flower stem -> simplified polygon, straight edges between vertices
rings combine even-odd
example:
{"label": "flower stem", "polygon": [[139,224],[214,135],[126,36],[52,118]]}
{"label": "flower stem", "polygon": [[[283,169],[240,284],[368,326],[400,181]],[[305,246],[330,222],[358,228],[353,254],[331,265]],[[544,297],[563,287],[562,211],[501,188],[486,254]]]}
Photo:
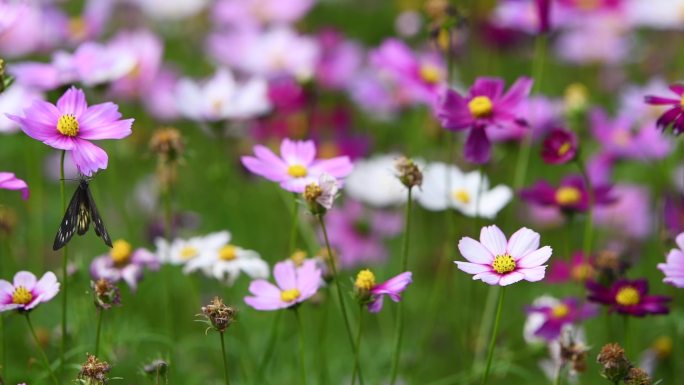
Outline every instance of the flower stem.
{"label": "flower stem", "polygon": [[630,320],[628,315],[623,315],[624,325],[624,330],[623,330],[625,341],[625,352],[626,350],[628,356],[631,355],[635,355],[633,349],[632,351],[633,346],[632,341],[632,335],[630,332]]}
{"label": "flower stem", "polygon": [[484,373],[482,378],[481,385],[485,385],[487,382],[491,366],[493,355],[494,349],[496,345],[496,340],[498,332],[500,321],[503,305],[505,294],[505,286],[502,286],[499,290],[499,297],[497,309],[495,318],[494,327],[492,333],[488,350],[488,354]]}
{"label": "flower stem", "polygon": [[95,350],[94,354],[95,356],[99,356],[100,339],[101,333],[101,329],[104,311],[100,309],[98,309],[97,326],[96,333]]}
{"label": "flower stem", "polygon": [[554,385],[561,385],[563,376],[563,365],[559,365],[554,382]]}
{"label": "flower stem", "polygon": [[[62,334],[61,338],[60,355],[60,373],[64,376],[65,364],[65,359],[67,339],[67,309],[68,287],[68,274],[67,270],[68,264],[68,245],[63,246],[62,273],[62,281],[61,285],[62,297],[62,315],[61,330]],[[62,212],[65,212],[67,205],[65,191],[65,169],[64,165],[66,153],[66,149],[61,152],[60,165],[60,189],[62,205]]]}
{"label": "flower stem", "polygon": [[224,367],[225,383],[226,385],[230,385],[229,374],[228,364],[226,352],[225,347],[225,342],[224,333],[220,331],[220,339],[222,351],[222,355]]}
{"label": "flower stem", "polygon": [[259,366],[259,378],[262,379],[262,377],[265,373],[276,346],[278,330],[279,328],[282,312],[276,312],[276,317],[273,321],[270,334],[264,356]]}
{"label": "flower stem", "polygon": [[41,346],[38,338],[32,325],[28,312],[25,313],[27,322],[29,329],[40,352],[51,377],[55,384],[56,385],[60,385],[60,384],[52,369],[48,358]]}
{"label": "flower stem", "polygon": [[356,379],[360,364],[360,358],[361,342],[363,318],[364,306],[365,305],[361,304],[359,310],[359,320],[356,338],[355,360],[353,373],[352,376],[352,385],[356,385]]}
{"label": "flower stem", "polygon": [[298,223],[298,205],[297,196],[293,194],[293,204],[291,228],[290,236],[288,246],[288,252],[293,253],[296,248],[297,231]]}
{"label": "flower stem", "polygon": [[173,229],[172,231],[173,223],[173,213],[171,199],[171,195],[170,186],[166,186],[163,191],[162,195],[164,210],[164,236],[167,241],[170,242],[173,234]]}
{"label": "flower stem", "polygon": [[583,244],[584,259],[583,263],[587,263],[592,250],[593,222],[593,214],[595,203],[595,196],[593,187],[585,166],[579,155],[576,159],[576,163],[583,179],[589,198],[587,215],[585,225],[585,230]]}
{"label": "flower stem", "polygon": [[306,377],[306,373],[305,350],[305,345],[304,330],[299,312],[297,307],[294,307],[294,312],[298,326],[298,330],[300,342],[300,358],[301,380],[301,385],[306,385],[307,382]]}

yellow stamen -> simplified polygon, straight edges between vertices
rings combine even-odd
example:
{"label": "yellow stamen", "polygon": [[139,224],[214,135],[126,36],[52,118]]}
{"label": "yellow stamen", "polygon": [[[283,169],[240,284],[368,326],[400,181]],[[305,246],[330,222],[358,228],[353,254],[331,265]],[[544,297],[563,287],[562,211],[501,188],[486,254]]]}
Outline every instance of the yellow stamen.
{"label": "yellow stamen", "polygon": [[285,302],[292,302],[299,298],[301,294],[299,290],[295,288],[296,289],[291,289],[282,291],[281,294],[281,300]]}
{"label": "yellow stamen", "polygon": [[565,89],[564,96],[564,102],[566,106],[569,110],[576,110],[581,109],[587,104],[588,98],[588,91],[586,86],[580,83],[572,83]]}
{"label": "yellow stamen", "polygon": [[124,240],[117,240],[113,243],[113,247],[110,253],[110,256],[115,265],[124,265],[128,263],[130,259],[132,252],[132,245]]}
{"label": "yellow stamen", "polygon": [[296,250],[293,253],[290,257],[290,258],[294,263],[298,267],[302,266],[307,257],[307,253],[305,251],[301,250]]}
{"label": "yellow stamen", "polygon": [[628,131],[622,130],[618,130],[613,134],[612,138],[615,143],[621,146],[625,146],[629,144],[631,137],[631,136]]}
{"label": "yellow stamen", "polygon": [[471,113],[474,117],[481,118],[488,117],[492,115],[493,109],[493,104],[490,98],[486,96],[476,96],[468,103],[468,107]]}
{"label": "yellow stamen", "polygon": [[499,274],[505,274],[515,270],[516,266],[515,260],[508,254],[504,254],[496,256],[492,264],[492,268]]}
{"label": "yellow stamen", "polygon": [[553,307],[551,312],[553,317],[556,318],[562,318],[568,315],[570,311],[569,307],[564,304],[560,304]]}
{"label": "yellow stamen", "polygon": [[656,353],[656,354],[660,360],[665,359],[671,355],[673,350],[673,343],[672,339],[668,336],[662,336],[655,340],[656,341],[652,344],[652,348]]}
{"label": "yellow stamen", "polygon": [[83,39],[87,37],[87,31],[88,33],[87,25],[83,18],[79,17],[73,17],[68,22],[67,28],[71,35],[77,39]]}
{"label": "yellow stamen", "polygon": [[219,258],[222,260],[229,261],[233,260],[237,258],[237,247],[229,244],[220,249],[219,252]]}
{"label": "yellow stamen", "polygon": [[308,170],[304,166],[297,164],[289,166],[287,171],[289,175],[293,177],[298,178],[306,177],[308,173]]}
{"label": "yellow stamen", "polygon": [[615,297],[615,301],[619,304],[625,306],[630,306],[639,304],[641,299],[638,291],[633,287],[629,286],[625,286],[619,290]]}
{"label": "yellow stamen", "polygon": [[372,289],[375,285],[375,276],[369,269],[365,269],[360,271],[357,275],[355,282],[355,287],[359,289],[364,291],[368,291]]}
{"label": "yellow stamen", "polygon": [[79,125],[78,121],[74,115],[70,114],[66,114],[61,116],[58,120],[57,125],[57,129],[61,134],[66,136],[73,137],[77,136],[79,129]]}
{"label": "yellow stamen", "polygon": [[419,71],[421,79],[427,83],[434,84],[438,83],[441,79],[441,74],[439,68],[431,64],[426,64],[421,66]]}
{"label": "yellow stamen", "polygon": [[190,246],[186,246],[182,248],[180,252],[180,256],[183,261],[186,261],[196,257],[199,253],[197,249],[194,247]]}
{"label": "yellow stamen", "polygon": [[683,108],[684,106],[684,96],[683,94],[680,101],[680,104]]}
{"label": "yellow stamen", "polygon": [[456,189],[452,194],[453,197],[457,200],[464,204],[468,204],[470,202],[471,198],[469,192],[464,189]]}
{"label": "yellow stamen", "polygon": [[574,187],[567,186],[561,187],[556,191],[555,196],[556,202],[561,205],[570,205],[575,204],[579,202],[581,198],[581,191]]}
{"label": "yellow stamen", "polygon": [[563,156],[569,152],[572,146],[573,145],[569,142],[565,142],[560,146],[558,150],[558,154],[559,156]]}
{"label": "yellow stamen", "polygon": [[17,287],[12,295],[12,303],[14,304],[25,305],[30,303],[34,298],[32,293],[23,286]]}

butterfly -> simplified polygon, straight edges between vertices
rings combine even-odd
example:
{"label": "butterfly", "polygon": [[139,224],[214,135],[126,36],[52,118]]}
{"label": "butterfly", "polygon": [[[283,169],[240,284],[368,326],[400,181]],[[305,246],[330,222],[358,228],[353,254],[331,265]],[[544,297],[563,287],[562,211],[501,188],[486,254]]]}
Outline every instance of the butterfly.
{"label": "butterfly", "polygon": [[76,231],[80,235],[85,234],[88,230],[92,221],[95,232],[98,237],[101,237],[105,244],[111,248],[112,244],[110,237],[100,216],[89,188],[89,180],[81,177],[79,185],[71,199],[54,241],[53,250],[58,250],[65,246],[71,239]]}

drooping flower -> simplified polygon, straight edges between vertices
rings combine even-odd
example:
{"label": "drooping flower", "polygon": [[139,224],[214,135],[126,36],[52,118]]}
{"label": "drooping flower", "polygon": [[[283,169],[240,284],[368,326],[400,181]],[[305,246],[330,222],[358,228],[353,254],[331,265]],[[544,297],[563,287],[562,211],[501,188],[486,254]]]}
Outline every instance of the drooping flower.
{"label": "drooping flower", "polygon": [[457,261],[455,262],[460,270],[473,275],[474,280],[481,280],[490,285],[497,285],[506,286],[524,279],[531,282],[541,281],[544,277],[546,265],[542,265],[551,257],[552,249],[548,245],[539,249],[540,238],[539,234],[527,228],[522,228],[515,232],[508,241],[504,234],[496,225],[482,227],[479,242],[472,238],[466,236],[460,240],[458,246],[460,252],[468,262]]}
{"label": "drooping flower", "polygon": [[557,128],[550,132],[543,141],[541,155],[545,163],[552,164],[563,164],[572,161],[576,156],[578,149],[578,142],[577,135],[570,131],[561,128]]}
{"label": "drooping flower", "polygon": [[[531,187],[524,189],[520,192],[522,199],[533,204],[550,207],[557,207],[564,211],[571,212],[583,212],[588,210],[590,199],[589,192],[582,177],[578,175],[571,175],[564,178],[557,188],[545,181],[539,181]],[[602,205],[611,203],[615,200],[611,194],[611,186],[594,186],[593,193],[594,205]]]}
{"label": "drooping flower", "polygon": [[490,159],[491,144],[485,129],[490,125],[502,129],[511,129],[525,124],[520,112],[520,105],[529,94],[533,83],[531,79],[523,77],[518,79],[504,95],[504,80],[497,78],[488,78],[482,77],[477,79],[465,97],[451,89],[447,90],[437,108],[437,116],[444,128],[455,131],[470,130],[464,149],[465,158],[469,161],[475,163],[485,163]]}
{"label": "drooping flower", "polygon": [[547,282],[555,283],[562,283],[572,281],[583,283],[586,281],[594,278],[596,271],[593,262],[594,258],[585,258],[584,253],[580,251],[573,254],[570,260],[568,261],[556,258],[551,264]]}
{"label": "drooping flower", "polygon": [[244,166],[253,173],[275,182],[279,182],[282,188],[290,192],[302,193],[306,185],[319,180],[321,173],[327,173],[336,178],[341,180],[351,173],[353,166],[348,157],[344,156],[327,159],[316,159],[316,148],[313,141],[295,141],[284,139],[280,147],[280,158],[265,146],[257,145],[253,148],[255,156],[243,156],[241,159]]}
{"label": "drooping flower", "polygon": [[539,314],[543,317],[543,321],[539,327],[534,331],[534,335],[549,341],[557,340],[561,335],[564,325],[573,324],[594,316],[597,312],[597,307],[591,304],[581,303],[575,298],[567,298],[559,301],[554,306],[530,306],[525,309],[528,314]]}
{"label": "drooping flower", "polygon": [[16,190],[20,191],[23,199],[25,200],[29,198],[29,190],[28,186],[26,182],[22,180],[17,178],[14,173],[8,172],[0,172],[0,189]]}
{"label": "drooping flower", "polygon": [[643,279],[630,280],[626,279],[620,279],[613,283],[611,287],[606,287],[594,281],[587,281],[586,286],[589,291],[588,296],[589,300],[608,306],[610,311],[614,311],[626,315],[630,315],[640,317],[651,314],[666,314],[670,312],[667,303],[672,299],[666,296],[648,295],[648,284],[647,280]]}
{"label": "drooping flower", "polygon": [[660,263],[657,265],[658,269],[662,271],[665,276],[663,282],[667,283],[680,288],[684,287],[684,233],[680,233],[676,238],[677,248],[670,251],[667,256],[666,263]]}
{"label": "drooping flower", "polygon": [[160,266],[160,262],[155,254],[143,248],[133,249],[131,244],[124,240],[117,240],[113,243],[113,247],[108,254],[97,257],[92,261],[90,268],[92,278],[96,280],[102,279],[106,279],[115,283],[123,279],[132,290],[136,290],[138,282],[142,279],[144,269],[158,270]]}
{"label": "drooping flower", "polygon": [[44,101],[36,101],[28,108],[24,110],[24,116],[7,115],[13,120],[19,123],[23,131],[31,137],[57,149],[69,151],[80,173],[89,176],[101,169],[106,169],[108,162],[108,157],[105,151],[91,143],[90,140],[115,139],[122,139],[131,134],[131,127],[134,119],[127,119],[121,120],[121,115],[118,111],[118,106],[110,102],[88,106],[83,91],[72,87],[58,100],[56,106]]}
{"label": "drooping flower", "polygon": [[320,175],[318,182],[313,182],[306,186],[303,195],[305,202],[308,204],[310,212],[315,215],[323,213],[333,207],[333,203],[339,191],[339,183],[336,178],[325,172]]}
{"label": "drooping flower", "polygon": [[678,98],[655,96],[650,95],[645,97],[645,101],[647,104],[668,106],[671,107],[659,117],[656,122],[656,126],[664,132],[666,130],[671,127],[674,134],[677,135],[681,134],[684,130],[684,84],[673,84],[668,87]]}
{"label": "drooping flower", "polygon": [[293,261],[288,259],[275,265],[273,273],[277,286],[265,280],[255,280],[249,285],[249,290],[252,295],[244,298],[245,303],[257,310],[275,310],[287,308],[294,306],[306,300],[314,295],[318,290],[322,282],[322,274],[315,261],[311,260],[305,260],[300,267],[297,267]]}
{"label": "drooping flower", "polygon": [[358,272],[355,282],[354,287],[358,297],[362,301],[367,305],[369,312],[373,313],[377,313],[382,310],[384,296],[387,295],[395,302],[401,301],[401,294],[412,282],[412,272],[404,272],[380,284],[376,284],[375,275],[368,269]]}
{"label": "drooping flower", "polygon": [[56,296],[59,291],[60,285],[54,273],[50,272],[45,273],[38,281],[35,275],[27,271],[21,271],[16,273],[12,283],[4,280],[0,280],[0,312],[14,310],[25,311],[29,311],[33,309],[41,303],[47,302]]}

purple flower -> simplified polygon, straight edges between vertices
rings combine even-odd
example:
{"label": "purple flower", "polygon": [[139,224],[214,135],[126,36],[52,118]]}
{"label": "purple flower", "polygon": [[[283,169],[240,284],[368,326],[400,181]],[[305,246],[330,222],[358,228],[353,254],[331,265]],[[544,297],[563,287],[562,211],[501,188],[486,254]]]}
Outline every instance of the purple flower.
{"label": "purple flower", "polygon": [[663,216],[665,226],[672,237],[674,237],[684,231],[684,197],[680,194],[666,194],[664,199]]}
{"label": "purple flower", "polygon": [[56,296],[59,291],[60,285],[54,273],[50,272],[45,273],[39,281],[34,274],[26,271],[20,271],[14,275],[13,283],[4,280],[0,280],[0,312],[13,310],[28,311],[33,309],[41,303],[47,302]]}
{"label": "purple flower", "polygon": [[684,233],[681,233],[676,237],[677,249],[672,249],[667,256],[666,263],[661,263],[656,266],[665,274],[664,282],[680,288],[684,287]]}
{"label": "purple flower", "polygon": [[[649,189],[645,186],[624,184],[622,185],[617,185],[611,190],[616,199],[614,203],[597,207],[594,212],[594,220],[596,226],[604,229],[618,237],[637,240],[644,239],[651,234],[653,219]],[[639,221],[634,219],[639,217]]]}
{"label": "purple flower", "polygon": [[28,186],[26,182],[22,180],[17,178],[14,173],[6,172],[0,172],[0,189],[16,190],[20,190],[24,200],[27,200],[29,196],[29,190]]}
{"label": "purple flower", "polygon": [[671,148],[670,142],[656,131],[652,124],[637,124],[641,116],[634,116],[626,112],[619,115],[614,119],[610,119],[603,109],[594,109],[590,114],[591,130],[593,135],[602,146],[602,154],[613,159],[633,159],[638,160],[661,159],[670,154]]}
{"label": "purple flower", "polygon": [[[572,175],[563,179],[557,188],[545,181],[539,181],[530,188],[524,189],[520,192],[522,199],[531,203],[543,206],[557,207],[568,212],[583,212],[589,209],[589,192],[585,185],[582,177],[577,175]],[[611,195],[611,186],[598,186],[594,188],[593,195],[595,205],[602,205],[615,201]]]}
{"label": "purple flower", "polygon": [[677,95],[677,98],[668,97],[652,96],[650,95],[645,97],[645,103],[653,105],[668,105],[671,107],[663,113],[656,121],[656,126],[663,131],[671,127],[675,135],[681,134],[684,130],[684,84],[672,84],[669,87],[672,92]]}
{"label": "purple flower", "polygon": [[158,270],[160,266],[160,262],[154,254],[146,249],[140,248],[133,250],[131,244],[123,240],[116,240],[109,254],[100,256],[94,259],[91,264],[90,269],[91,275],[94,280],[105,279],[114,283],[123,280],[129,285],[132,290],[137,290],[137,284],[142,278],[143,271],[146,267],[151,270]]}
{"label": "purple flower", "polygon": [[550,132],[543,141],[541,155],[545,163],[552,164],[563,164],[574,160],[576,156],[578,148],[578,140],[576,134],[570,131],[561,128],[557,128]]}
{"label": "purple flower", "polygon": [[388,295],[392,301],[397,302],[401,301],[401,294],[412,282],[412,272],[404,272],[380,284],[373,286],[370,290],[372,301],[368,303],[368,310],[372,313],[377,313],[382,309],[384,296]]}
{"label": "purple flower", "polygon": [[556,259],[552,262],[547,281],[551,283],[562,283],[570,281],[583,282],[593,278],[595,274],[595,270],[592,257],[588,258],[585,258],[584,253],[580,251],[573,254],[570,260],[568,261],[560,259]]}
{"label": "purple flower", "polygon": [[321,174],[325,172],[341,181],[352,171],[353,166],[348,157],[344,156],[321,160],[316,159],[316,147],[313,141],[293,141],[285,138],[281,144],[279,157],[265,146],[257,145],[254,148],[255,157],[244,155],[241,159],[244,166],[253,173],[275,182],[279,182],[282,188],[288,191],[299,193],[304,191],[305,186],[313,182],[317,182]]}
{"label": "purple flower", "polygon": [[464,149],[466,159],[474,163],[485,163],[490,159],[491,143],[484,128],[492,126],[504,129],[513,129],[518,126],[526,125],[520,116],[520,106],[530,92],[533,81],[525,77],[519,78],[504,95],[504,83],[503,79],[482,77],[477,79],[466,96],[462,96],[452,89],[448,89],[437,107],[437,115],[443,127],[450,130],[470,130]]}
{"label": "purple flower", "polygon": [[560,337],[563,327],[568,324],[574,324],[585,319],[595,316],[597,312],[597,306],[590,304],[585,304],[581,303],[575,298],[567,298],[562,300],[554,306],[530,306],[525,309],[528,314],[539,314],[544,317],[540,327],[534,331],[534,335],[548,341],[552,341]]}
{"label": "purple flower", "polygon": [[314,260],[305,260],[299,268],[292,260],[286,260],[275,265],[273,273],[277,286],[265,280],[261,279],[252,281],[249,287],[249,291],[254,296],[249,296],[244,298],[245,303],[257,310],[275,310],[287,308],[294,306],[313,296],[318,290],[322,282],[322,273]]}
{"label": "purple flower", "polygon": [[621,314],[642,317],[649,314],[669,314],[669,309],[666,304],[672,299],[668,297],[662,296],[648,295],[648,282],[644,279],[631,280],[625,279],[620,279],[609,287],[605,287],[594,281],[587,281],[586,286],[589,291],[588,300],[609,306],[610,312],[615,311]]}
{"label": "purple flower", "polygon": [[110,102],[88,107],[83,91],[72,87],[58,100],[56,106],[50,103],[38,100],[34,101],[31,107],[24,110],[24,117],[7,115],[13,120],[19,123],[23,131],[31,137],[57,149],[70,151],[76,166],[82,174],[89,176],[100,169],[106,169],[108,161],[108,157],[105,151],[91,143],[90,140],[114,139],[121,139],[131,134],[132,119],[120,120],[121,115],[118,111],[118,106]]}
{"label": "purple flower", "polygon": [[318,34],[317,38],[321,51],[321,56],[316,68],[315,76],[318,83],[323,87],[331,89],[343,89],[353,77],[358,70],[362,62],[363,54],[362,48],[360,44],[354,41],[344,39],[342,35],[336,31],[331,29],[327,29]]}

